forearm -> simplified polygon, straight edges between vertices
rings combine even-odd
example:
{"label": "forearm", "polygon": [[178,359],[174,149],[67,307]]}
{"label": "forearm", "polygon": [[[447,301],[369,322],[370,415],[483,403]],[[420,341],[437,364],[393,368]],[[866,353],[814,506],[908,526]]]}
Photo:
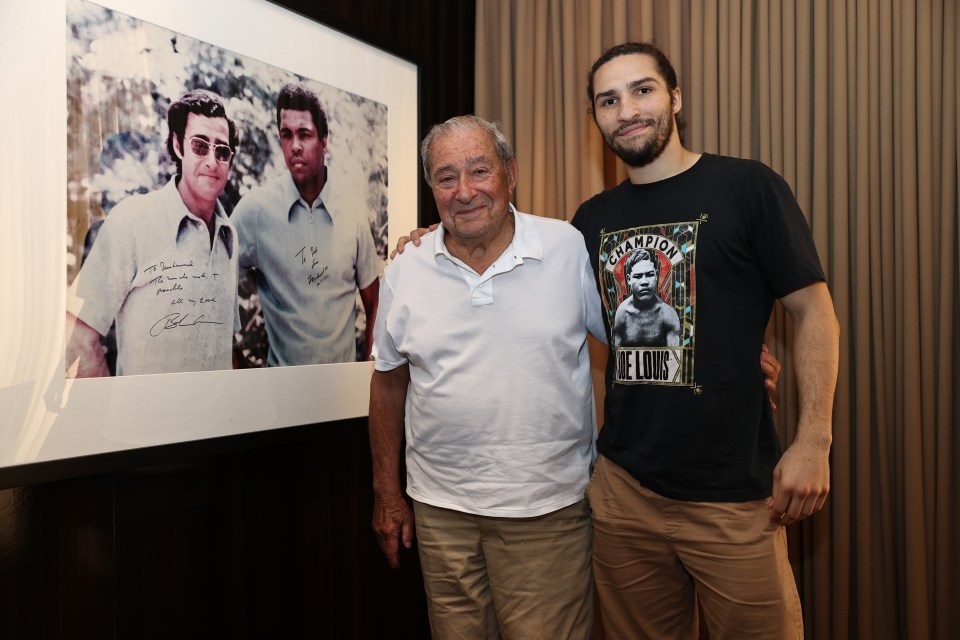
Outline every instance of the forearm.
{"label": "forearm", "polygon": [[364,308],[366,319],[364,335],[365,337],[363,359],[369,361],[372,351],[373,335],[379,301],[379,277],[370,285],[360,291],[361,302]]}
{"label": "forearm", "polygon": [[364,333],[365,338],[364,345],[364,352],[363,357],[364,361],[370,360],[372,356],[373,334],[373,323],[368,320]]}
{"label": "forearm", "polygon": [[373,475],[374,491],[377,497],[389,497],[402,495],[400,476],[400,461],[402,453],[405,402],[409,373],[408,364],[390,371],[374,371],[371,381],[369,424],[370,443],[373,466]]}
{"label": "forearm", "polygon": [[794,348],[799,400],[799,415],[797,432],[794,442],[820,447],[829,447],[832,441],[832,410],[838,374],[839,354],[839,326],[828,290],[824,283],[819,283],[803,289],[799,305],[797,299],[790,300],[794,293],[784,299],[784,303],[794,320]]}
{"label": "forearm", "polygon": [[68,337],[66,347],[66,369],[69,376],[76,366],[74,377],[78,378],[101,377],[106,377],[110,375],[100,340],[101,336],[97,331],[72,314],[67,311],[67,320],[66,331]]}

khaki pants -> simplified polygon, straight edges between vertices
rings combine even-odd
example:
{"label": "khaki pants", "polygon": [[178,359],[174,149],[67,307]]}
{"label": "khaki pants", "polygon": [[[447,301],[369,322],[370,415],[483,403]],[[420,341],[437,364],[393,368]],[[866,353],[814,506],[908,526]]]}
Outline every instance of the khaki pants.
{"label": "khaki pants", "polygon": [[803,620],[795,582],[787,555],[785,528],[770,524],[764,501],[737,503],[686,502],[667,499],[641,486],[627,471],[601,456],[586,494],[594,516],[594,570],[604,629],[608,640],[670,639],[677,640],[695,639],[698,634],[697,602],[702,610],[711,640],[740,639],[794,639],[803,638]]}
{"label": "khaki pants", "polygon": [[479,516],[414,502],[416,532],[433,640],[530,640],[540,638],[552,640],[589,640],[593,638],[594,600],[590,555],[592,540],[589,510],[584,499],[575,504],[555,512],[534,518],[508,518]]}

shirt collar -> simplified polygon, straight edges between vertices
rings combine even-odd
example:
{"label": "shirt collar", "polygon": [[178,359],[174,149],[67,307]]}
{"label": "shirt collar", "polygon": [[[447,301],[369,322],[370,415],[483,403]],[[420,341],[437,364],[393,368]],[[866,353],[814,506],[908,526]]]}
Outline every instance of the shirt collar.
{"label": "shirt collar", "polygon": [[[320,204],[327,212],[331,219],[335,219],[335,212],[341,208],[337,204],[336,198],[337,194],[335,188],[331,186],[330,173],[327,169],[327,179],[318,197]],[[298,202],[305,202],[302,198],[290,172],[286,169],[285,174],[285,178],[282,183],[283,187],[284,202],[288,205],[288,218],[291,216]],[[314,203],[307,203],[309,207]]]}
{"label": "shirt collar", "polygon": [[[543,250],[542,239],[538,230],[528,214],[520,213],[511,202],[509,205],[510,213],[514,215],[514,235],[511,243],[504,252],[505,256],[509,251],[513,253],[520,263],[526,258],[543,261]],[[445,229],[441,223],[434,235],[433,246],[434,255],[438,258],[443,257],[452,258],[444,243]]]}
{"label": "shirt collar", "polygon": [[[166,228],[173,229],[175,234],[175,242],[179,242],[185,228],[189,225],[201,226],[206,231],[206,223],[187,208],[177,188],[177,176],[175,176],[160,190],[162,211],[168,223]],[[214,217],[214,224],[215,236],[223,241],[229,257],[232,258],[234,245],[233,238],[234,230],[218,198],[215,202]]]}

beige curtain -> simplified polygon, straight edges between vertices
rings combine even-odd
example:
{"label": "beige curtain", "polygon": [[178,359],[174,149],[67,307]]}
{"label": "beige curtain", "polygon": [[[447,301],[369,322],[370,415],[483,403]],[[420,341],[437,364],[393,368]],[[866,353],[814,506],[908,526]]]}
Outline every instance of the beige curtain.
{"label": "beige curtain", "polygon": [[[625,178],[625,172],[605,149],[586,110],[585,77],[591,62],[608,46],[626,40],[652,40],[663,48],[676,65],[684,98],[685,142],[690,149],[760,159],[782,174],[792,186],[813,230],[842,326],[841,369],[835,408],[832,493],[824,512],[790,529],[791,552],[804,605],[808,638],[960,638],[960,414],[960,272],[958,223],[958,86],[960,18],[955,0],[477,0],[476,110],[479,115],[501,121],[515,143],[521,170],[515,204],[522,210],[568,220],[583,199]],[[797,413],[788,318],[777,308],[766,339],[784,364],[777,424],[786,443],[792,439]]]}

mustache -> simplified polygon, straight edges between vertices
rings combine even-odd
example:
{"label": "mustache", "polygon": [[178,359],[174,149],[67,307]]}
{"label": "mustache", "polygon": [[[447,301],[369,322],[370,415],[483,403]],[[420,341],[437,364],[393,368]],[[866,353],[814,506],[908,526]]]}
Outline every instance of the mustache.
{"label": "mustache", "polygon": [[652,126],[656,124],[656,120],[652,118],[636,118],[629,122],[623,124],[619,126],[617,133],[621,134],[625,131],[631,128],[639,125],[643,125]]}

